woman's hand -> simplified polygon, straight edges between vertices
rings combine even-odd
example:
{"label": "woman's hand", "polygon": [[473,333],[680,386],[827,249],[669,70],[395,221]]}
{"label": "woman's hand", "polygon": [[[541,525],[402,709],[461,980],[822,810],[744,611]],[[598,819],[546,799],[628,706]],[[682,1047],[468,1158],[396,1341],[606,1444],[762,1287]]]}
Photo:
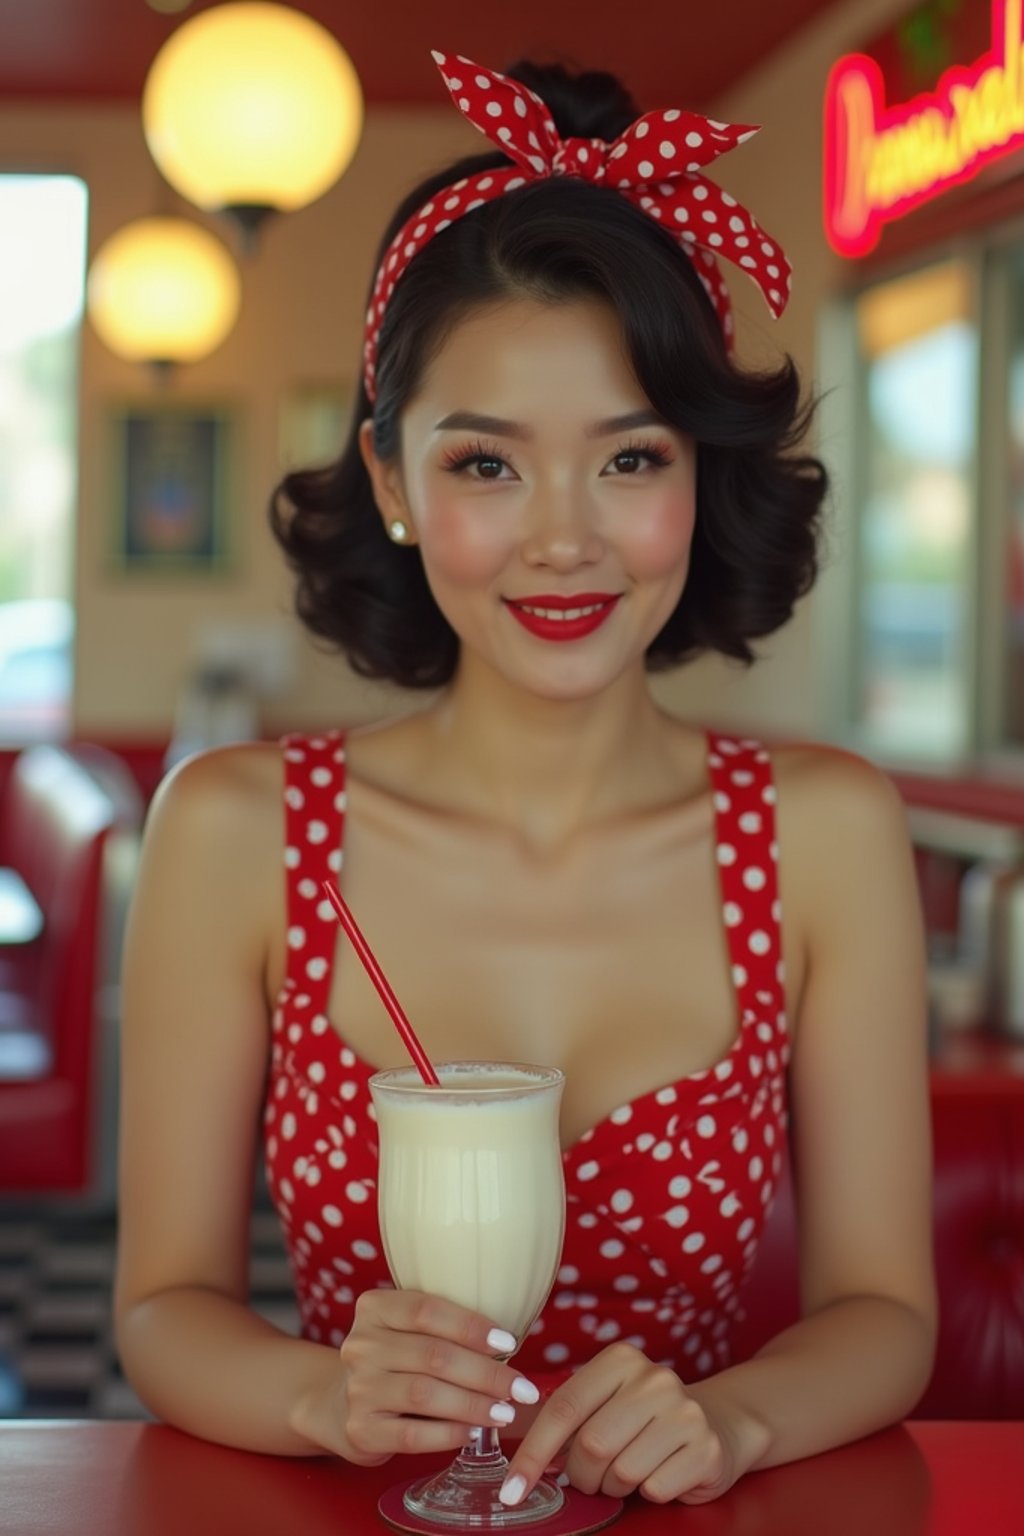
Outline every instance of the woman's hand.
{"label": "woman's hand", "polygon": [[506,1425],[515,1419],[514,1403],[537,1403],[538,1388],[494,1356],[511,1353],[517,1341],[483,1316],[439,1298],[415,1291],[382,1289],[364,1292],[356,1302],[354,1326],[338,1351],[338,1369],[313,1387],[296,1407],[293,1426],[313,1443],[360,1465],[380,1465],[396,1453],[430,1453],[458,1449],[465,1443],[467,1428],[491,1424]]}
{"label": "woman's hand", "polygon": [[630,1344],[618,1343],[605,1348],[551,1395],[511,1459],[501,1498],[510,1505],[519,1503],[551,1463],[562,1459],[567,1480],[580,1491],[622,1497],[637,1490],[651,1502],[705,1503],[727,1491],[757,1456],[753,1444],[742,1448],[740,1426],[719,1412],[714,1417],[699,1399],[699,1386],[689,1393],[672,1369],[654,1364]]}

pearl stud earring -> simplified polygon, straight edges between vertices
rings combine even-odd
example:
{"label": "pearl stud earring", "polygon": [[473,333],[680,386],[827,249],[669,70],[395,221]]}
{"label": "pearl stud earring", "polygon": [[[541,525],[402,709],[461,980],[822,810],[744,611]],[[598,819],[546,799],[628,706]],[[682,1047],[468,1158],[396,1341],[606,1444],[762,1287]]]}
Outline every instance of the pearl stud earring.
{"label": "pearl stud earring", "polygon": [[400,543],[404,541],[407,535],[407,529],[405,523],[396,519],[391,522],[388,529],[389,535],[393,541]]}

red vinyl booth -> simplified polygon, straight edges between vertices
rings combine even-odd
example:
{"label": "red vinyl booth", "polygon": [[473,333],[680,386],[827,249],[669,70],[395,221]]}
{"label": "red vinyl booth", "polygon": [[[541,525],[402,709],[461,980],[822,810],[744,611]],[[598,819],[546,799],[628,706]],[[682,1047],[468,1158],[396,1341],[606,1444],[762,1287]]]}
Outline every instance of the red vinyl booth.
{"label": "red vinyl booth", "polygon": [[98,966],[102,934],[104,847],[123,810],[99,776],[69,751],[45,744],[20,752],[9,771],[0,802],[0,863],[19,874],[43,913],[42,933],[27,944],[0,948],[0,1192],[77,1192],[87,1188],[92,1174],[93,1118],[98,1051],[96,1035]]}
{"label": "red vinyl booth", "polygon": [[[955,1075],[945,1074],[939,1064],[932,1077],[934,1160],[933,1208],[940,1319],[936,1366],[914,1417],[962,1419],[1024,1419],[1024,1076],[1007,1069]],[[796,1224],[791,1177],[787,1166],[744,1295],[747,1316],[734,1332],[735,1359],[744,1359],[799,1316],[796,1256]]]}

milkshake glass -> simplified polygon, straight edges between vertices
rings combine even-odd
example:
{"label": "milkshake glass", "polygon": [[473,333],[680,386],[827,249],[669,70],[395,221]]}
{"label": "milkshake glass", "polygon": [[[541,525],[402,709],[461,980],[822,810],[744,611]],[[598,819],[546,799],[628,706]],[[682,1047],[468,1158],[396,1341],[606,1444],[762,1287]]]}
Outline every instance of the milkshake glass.
{"label": "milkshake glass", "polygon": [[[519,1346],[547,1298],[559,1265],[565,1222],[565,1192],[559,1136],[559,1112],[564,1076],[558,1069],[498,1062],[457,1062],[437,1066],[441,1087],[425,1085],[414,1067],[379,1072],[369,1080],[380,1134],[379,1217],[384,1251],[396,1286],[437,1295],[484,1314],[514,1336]],[[504,1529],[546,1519],[560,1507],[563,1495],[557,1485],[543,1479],[520,1505],[508,1508],[497,1499],[507,1466],[493,1425],[469,1430],[467,1444],[448,1470],[410,1486],[403,1499],[408,1512],[448,1528],[467,1530]]]}

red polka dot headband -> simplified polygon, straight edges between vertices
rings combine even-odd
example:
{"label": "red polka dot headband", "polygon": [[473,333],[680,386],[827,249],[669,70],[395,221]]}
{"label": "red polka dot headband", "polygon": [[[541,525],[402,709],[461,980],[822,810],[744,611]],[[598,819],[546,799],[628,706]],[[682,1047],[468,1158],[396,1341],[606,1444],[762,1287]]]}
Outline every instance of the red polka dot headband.
{"label": "red polka dot headband", "polygon": [[728,348],[733,348],[733,326],[730,298],[715,257],[724,256],[754,278],[776,319],[783,312],[790,293],[791,269],[780,247],[768,237],[747,210],[717,184],[699,174],[701,168],[759,132],[756,127],[721,122],[679,109],[652,111],[640,117],[612,144],[597,138],[560,138],[548,107],[532,90],[509,78],[486,69],[461,56],[432,54],[458,110],[515,162],[513,166],[462,178],[435,195],[408,219],[389,246],[377,274],[366,319],[364,347],[364,381],[369,400],[374,400],[377,345],[383,316],[396,283],[419,250],[455,220],[491,200],[537,179],[569,175],[613,188],[671,232],[691,260],[719,318]]}

